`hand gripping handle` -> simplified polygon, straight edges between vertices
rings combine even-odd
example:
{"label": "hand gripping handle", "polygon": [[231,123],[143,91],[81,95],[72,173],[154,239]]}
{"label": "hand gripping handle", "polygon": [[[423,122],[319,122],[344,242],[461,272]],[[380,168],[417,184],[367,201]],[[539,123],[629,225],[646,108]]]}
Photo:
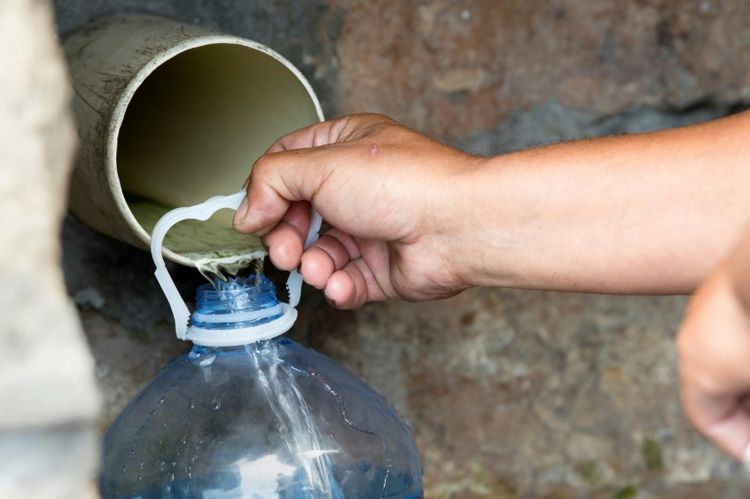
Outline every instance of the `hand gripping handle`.
{"label": "hand gripping handle", "polygon": [[[221,209],[230,209],[237,210],[245,196],[245,192],[241,191],[231,195],[212,197],[204,202],[193,206],[174,209],[165,214],[156,224],[152,232],[150,250],[156,267],[155,276],[168,301],[174,317],[176,334],[179,339],[186,339],[190,316],[188,308],[178,291],[167,269],[162,253],[162,248],[165,235],[174,225],[184,220],[193,219],[201,221],[207,220],[212,214]],[[302,282],[301,276],[297,270],[293,270],[290,274],[287,281],[287,288],[289,296],[289,306],[297,307],[300,298]],[[305,249],[317,240],[322,220],[319,214],[313,209],[311,213],[310,227],[304,245]]]}

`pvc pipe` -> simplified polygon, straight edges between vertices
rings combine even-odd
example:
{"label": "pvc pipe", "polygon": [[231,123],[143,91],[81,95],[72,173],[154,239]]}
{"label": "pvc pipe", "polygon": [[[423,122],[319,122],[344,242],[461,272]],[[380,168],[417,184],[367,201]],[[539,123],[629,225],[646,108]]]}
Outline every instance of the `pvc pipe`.
{"label": "pvc pipe", "polygon": [[[279,135],[323,120],[320,104],[308,81],[289,61],[262,44],[233,36],[217,34],[195,26],[151,16],[133,15],[113,17],[87,26],[72,34],[64,43],[75,91],[74,106],[81,144],[71,183],[70,203],[73,214],[95,230],[145,249],[149,246],[152,227],[161,216],[174,207],[192,205],[213,196],[236,192],[246,179],[254,162]],[[164,257],[190,267],[207,258],[257,258],[265,255],[257,238],[236,233],[231,227],[231,213],[220,212],[207,223],[184,222],[176,227],[165,240]]]}

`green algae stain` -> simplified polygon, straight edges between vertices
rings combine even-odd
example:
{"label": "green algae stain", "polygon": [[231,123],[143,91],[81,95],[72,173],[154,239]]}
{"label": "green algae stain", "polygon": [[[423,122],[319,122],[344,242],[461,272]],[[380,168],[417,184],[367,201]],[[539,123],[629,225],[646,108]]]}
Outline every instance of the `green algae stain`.
{"label": "green algae stain", "polygon": [[[236,232],[232,225],[232,217],[233,213],[228,210],[221,210],[206,221],[186,220],[176,225],[165,235],[164,246],[179,254],[193,261],[202,260],[244,258],[248,261],[265,257],[265,251],[258,237]],[[172,208],[143,199],[130,196],[127,200],[131,210],[140,225],[149,233],[160,218]]]}
{"label": "green algae stain", "polygon": [[602,484],[602,475],[597,465],[594,461],[586,461],[579,463],[576,467],[576,471],[582,480],[590,487],[594,488]]}
{"label": "green algae stain", "polygon": [[[264,259],[267,254],[259,238],[235,231],[232,225],[233,213],[229,210],[220,210],[205,221],[191,220],[182,221],[170,229],[165,236],[163,246],[191,261],[198,270],[211,281],[210,276],[218,276],[224,280],[227,276],[232,276]],[[140,225],[150,234],[158,220],[171,208],[151,201],[128,195],[128,205]]]}
{"label": "green algae stain", "polygon": [[637,489],[634,485],[629,485],[622,488],[615,494],[614,499],[632,499],[636,497],[637,493]]}
{"label": "green algae stain", "polygon": [[662,449],[659,443],[655,440],[651,438],[646,438],[642,445],[641,451],[643,459],[647,469],[651,471],[661,471],[664,467],[664,462]]}

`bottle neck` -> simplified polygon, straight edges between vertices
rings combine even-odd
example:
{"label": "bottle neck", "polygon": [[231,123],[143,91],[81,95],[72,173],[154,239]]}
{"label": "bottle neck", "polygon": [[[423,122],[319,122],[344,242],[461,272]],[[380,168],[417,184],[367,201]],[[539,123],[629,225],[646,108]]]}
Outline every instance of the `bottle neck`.
{"label": "bottle neck", "polygon": [[255,275],[247,277],[230,278],[225,281],[217,278],[213,285],[207,284],[200,286],[196,291],[196,309],[191,318],[191,326],[207,330],[230,330],[258,326],[278,319],[283,313],[275,292],[275,287],[269,279],[262,275]]}

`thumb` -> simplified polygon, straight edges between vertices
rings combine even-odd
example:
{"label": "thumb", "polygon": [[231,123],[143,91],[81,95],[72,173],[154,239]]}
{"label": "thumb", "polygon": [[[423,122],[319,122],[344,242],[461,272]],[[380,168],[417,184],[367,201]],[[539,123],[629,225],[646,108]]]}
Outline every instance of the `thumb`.
{"label": "thumb", "polygon": [[330,169],[323,160],[320,148],[311,148],[278,152],[267,154],[258,159],[253,166],[246,190],[246,196],[234,217],[234,228],[240,232],[261,235],[266,234],[281,221],[293,201],[311,201],[315,193],[320,189]]}

